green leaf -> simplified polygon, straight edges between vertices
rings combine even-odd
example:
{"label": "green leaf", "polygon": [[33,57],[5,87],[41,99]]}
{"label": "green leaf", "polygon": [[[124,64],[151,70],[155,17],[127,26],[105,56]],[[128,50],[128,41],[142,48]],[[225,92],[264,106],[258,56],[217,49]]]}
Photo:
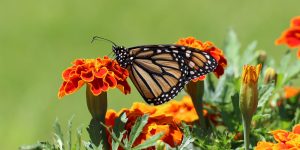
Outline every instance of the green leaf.
{"label": "green leaf", "polygon": [[286,82],[289,82],[290,80],[298,77],[300,73],[300,61],[298,60],[297,60],[291,65],[290,66],[287,70],[287,77]]}
{"label": "green leaf", "polygon": [[225,41],[224,49],[225,55],[228,61],[228,64],[230,64],[228,68],[232,68],[232,70],[235,76],[237,76],[239,73],[239,58],[240,58],[239,54],[240,44],[237,37],[236,32],[235,34],[234,30],[230,29],[226,38]]}
{"label": "green leaf", "polygon": [[215,102],[220,102],[218,103],[222,102],[223,99],[222,99],[226,93],[224,91],[225,88],[226,90],[227,86],[226,84],[225,86],[226,80],[227,82],[226,77],[226,73],[224,76],[220,77],[219,81],[218,79],[218,84],[217,84],[215,92],[213,96],[212,97],[212,101]]}
{"label": "green leaf", "polygon": [[279,71],[281,73],[287,73],[285,72],[289,69],[289,65],[291,58],[291,53],[289,49],[286,53],[281,59]]}
{"label": "green leaf", "polygon": [[67,134],[67,141],[68,149],[71,150],[72,148],[72,130],[71,132],[72,128],[72,122],[74,118],[74,114],[68,121]]}
{"label": "green leaf", "polygon": [[110,131],[110,128],[106,126],[106,125],[101,122],[100,122],[102,126],[104,126],[108,132],[111,136],[114,141],[118,142],[120,146],[124,149],[126,149],[127,146],[124,145],[121,141],[122,140],[119,140],[115,133]]}
{"label": "green leaf", "polygon": [[125,112],[124,112],[116,119],[115,119],[114,123],[113,130],[115,133],[117,137],[119,137],[121,132],[124,130],[126,122],[128,121],[128,119]]}
{"label": "green leaf", "polygon": [[138,118],[133,126],[129,136],[129,145],[131,148],[133,144],[136,139],[140,134],[143,128],[146,124],[148,121],[149,115],[145,114],[147,115],[143,115],[143,116]]}
{"label": "green leaf", "polygon": [[[120,144],[119,144],[118,140],[119,142],[120,141],[122,141],[123,136],[126,132],[127,131],[122,131],[124,132],[121,132],[119,136],[117,141],[114,140],[112,140],[112,150],[118,150]],[[115,135],[113,136],[116,136],[117,137],[114,132],[111,133]]]}
{"label": "green leaf", "polygon": [[272,95],[275,88],[275,84],[273,83],[269,83],[271,84],[263,85],[259,88],[259,95],[258,108],[264,106],[266,102],[267,102]]}
{"label": "green leaf", "polygon": [[76,141],[75,148],[76,150],[80,150],[81,148],[81,143],[82,139],[81,141],[82,133],[82,127],[83,126],[77,128],[77,143]]}
{"label": "green leaf", "polygon": [[272,116],[269,114],[257,114],[253,116],[252,120],[255,121],[261,120],[262,119],[269,118]]}
{"label": "green leaf", "polygon": [[159,133],[157,134],[156,134],[148,139],[142,143],[134,147],[133,149],[136,150],[144,149],[149,147],[154,146],[156,145],[156,141],[160,139],[163,135],[163,133]]}
{"label": "green leaf", "polygon": [[62,150],[64,149],[64,140],[63,135],[60,124],[59,125],[58,119],[56,119],[54,125],[53,124],[54,132],[54,136],[56,144],[58,144],[59,149]]}
{"label": "green leaf", "polygon": [[38,142],[37,144],[29,145],[21,146],[20,145],[19,150],[55,150],[55,147],[48,142]]}
{"label": "green leaf", "polygon": [[248,45],[243,54],[241,58],[241,59],[243,63],[242,65],[242,63],[239,65],[243,66],[245,64],[249,64],[256,59],[255,54],[254,56],[254,51],[257,45],[257,41],[254,41]]}
{"label": "green leaf", "polygon": [[195,139],[191,137],[190,136],[192,135],[188,136],[185,135],[183,138],[183,140],[181,144],[178,148],[180,150],[186,150],[187,147],[195,141]]}

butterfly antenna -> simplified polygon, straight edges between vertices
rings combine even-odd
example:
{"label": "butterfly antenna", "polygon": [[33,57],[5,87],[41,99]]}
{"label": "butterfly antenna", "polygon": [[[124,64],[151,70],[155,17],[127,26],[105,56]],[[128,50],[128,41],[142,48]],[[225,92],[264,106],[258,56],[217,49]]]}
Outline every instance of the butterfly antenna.
{"label": "butterfly antenna", "polygon": [[108,39],[102,37],[96,36],[95,35],[92,39],[91,43],[95,42],[94,41],[99,39],[107,41],[111,43],[115,46],[117,46],[117,44],[116,44],[112,41]]}

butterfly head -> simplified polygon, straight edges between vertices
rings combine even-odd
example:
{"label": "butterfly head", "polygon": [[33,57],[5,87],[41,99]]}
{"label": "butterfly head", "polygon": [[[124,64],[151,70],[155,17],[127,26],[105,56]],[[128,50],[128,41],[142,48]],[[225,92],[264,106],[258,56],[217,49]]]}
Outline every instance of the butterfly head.
{"label": "butterfly head", "polygon": [[121,46],[113,45],[112,49],[116,56],[116,60],[117,60],[121,67],[126,68],[126,67],[128,64],[128,59],[127,61],[129,54],[128,49],[123,46]]}

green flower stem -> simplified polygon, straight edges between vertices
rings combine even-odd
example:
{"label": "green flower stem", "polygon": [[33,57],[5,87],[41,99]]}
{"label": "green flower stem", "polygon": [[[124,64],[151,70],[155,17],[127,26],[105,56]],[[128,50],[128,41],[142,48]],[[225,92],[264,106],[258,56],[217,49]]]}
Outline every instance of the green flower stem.
{"label": "green flower stem", "polygon": [[91,140],[94,145],[99,146],[100,144],[101,138],[103,142],[103,148],[105,149],[109,149],[108,146],[108,141],[105,128],[101,125],[101,121],[103,123],[105,123],[105,117],[107,110],[107,92],[102,92],[100,95],[96,96],[92,93],[89,86],[87,84],[86,92],[86,96],[87,104],[89,111],[92,116],[89,127],[87,129]]}
{"label": "green flower stem", "polygon": [[187,91],[189,95],[190,95],[193,102],[193,104],[196,110],[197,114],[199,118],[200,126],[203,130],[204,129],[206,128],[206,124],[205,119],[203,115],[203,104],[204,86],[204,81],[200,81],[196,82],[192,82],[188,83],[187,87]]}
{"label": "green flower stem", "polygon": [[250,130],[251,118],[250,120],[246,118],[248,117],[246,117],[242,116],[243,127],[244,137],[244,142],[245,150],[249,150],[250,140],[249,141]]}

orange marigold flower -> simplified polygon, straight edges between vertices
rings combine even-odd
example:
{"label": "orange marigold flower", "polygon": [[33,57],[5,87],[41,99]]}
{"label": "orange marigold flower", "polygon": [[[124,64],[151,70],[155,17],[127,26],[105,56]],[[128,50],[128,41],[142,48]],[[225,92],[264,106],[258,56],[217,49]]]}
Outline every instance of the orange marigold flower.
{"label": "orange marigold flower", "polygon": [[104,59],[99,58],[95,59],[78,59],[74,61],[72,66],[68,68],[62,73],[63,83],[59,90],[58,97],[60,98],[66,95],[71,94],[75,92],[85,84],[83,83],[87,83],[90,87],[91,92],[96,96],[100,94],[104,91],[105,93],[109,88],[113,88],[117,87],[125,94],[130,93],[130,87],[126,79],[130,73],[125,69],[120,67],[116,60],[113,60],[107,57],[102,58]]}
{"label": "orange marigold flower", "polygon": [[[168,116],[163,114],[160,114],[156,113],[156,108],[153,106],[148,105],[141,103],[134,103],[131,109],[125,109],[121,110],[118,114],[119,115],[125,112],[128,119],[128,120],[125,125],[125,130],[127,131],[125,134],[124,138],[129,136],[132,128],[138,117],[140,117],[144,115],[145,114],[149,114],[149,118],[147,123],[143,129],[141,134],[136,140],[133,145],[134,146],[135,146],[142,143],[149,138],[156,134],[161,133],[159,132],[164,132],[164,134],[161,140],[173,147],[180,145],[182,141],[183,135],[183,134],[177,125],[174,121],[172,116]],[[114,120],[117,113],[113,111],[107,111],[110,112],[106,114],[106,121],[107,125],[112,127],[114,124],[112,120],[113,119]],[[111,138],[108,134],[109,140],[111,143]],[[154,149],[152,148],[154,147],[150,148],[148,149]]]}
{"label": "orange marigold flower", "polygon": [[289,48],[293,48],[300,47],[300,16],[297,16],[292,19],[290,24],[290,28],[286,29],[282,34],[275,42],[276,45],[282,44],[286,44]]}
{"label": "orange marigold flower", "polygon": [[[214,70],[214,74],[219,78],[220,76],[224,74],[224,70],[227,66],[227,60],[224,55],[222,50],[216,47],[212,42],[208,41],[203,43],[202,41],[198,40],[193,37],[189,37],[185,38],[179,39],[176,44],[185,46],[189,46],[190,47],[199,49],[207,52],[213,56],[216,60],[218,64],[217,68]],[[206,77],[204,76],[205,77],[200,77],[199,80],[202,80]]]}
{"label": "orange marigold flower", "polygon": [[285,97],[286,99],[291,98],[299,94],[300,94],[300,88],[298,88],[290,86],[286,86],[285,88],[284,86]]}
{"label": "orange marigold flower", "polygon": [[300,27],[292,27],[288,29],[282,33],[281,37],[276,40],[275,43],[277,45],[282,44],[286,44],[288,47],[293,48],[300,47]]}
{"label": "orange marigold flower", "polygon": [[297,53],[297,58],[300,59],[300,48]]}
{"label": "orange marigold flower", "polygon": [[278,143],[260,142],[258,142],[257,147],[254,149],[259,150],[270,150],[289,149],[299,149],[300,147],[300,124],[296,124],[298,125],[295,125],[292,132],[287,131],[283,130],[275,130],[270,133],[272,133],[274,138]]}

